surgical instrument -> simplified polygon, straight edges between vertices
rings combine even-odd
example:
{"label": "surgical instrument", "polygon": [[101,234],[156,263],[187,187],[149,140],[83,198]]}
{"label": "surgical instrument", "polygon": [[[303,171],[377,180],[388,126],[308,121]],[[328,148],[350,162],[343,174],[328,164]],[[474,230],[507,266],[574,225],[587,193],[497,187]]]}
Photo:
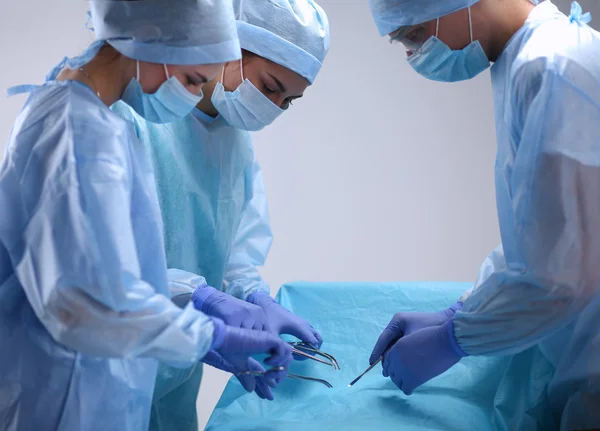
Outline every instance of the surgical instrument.
{"label": "surgical instrument", "polygon": [[351,382],[348,385],[348,387],[350,387],[354,385],[357,382],[366,374],[371,370],[383,360],[383,354],[379,359],[372,364],[361,374]]}
{"label": "surgical instrument", "polygon": [[[320,383],[324,385],[329,388],[333,387],[329,382],[323,379],[298,375],[297,374],[287,373],[287,377],[291,379],[303,380],[315,382]],[[250,370],[237,373],[235,374],[239,376],[242,375],[263,376],[269,372],[276,372],[285,370],[285,367],[276,367],[266,371],[254,371]]]}
{"label": "surgical instrument", "polygon": [[[302,342],[289,342],[293,349],[292,353],[301,356],[311,359],[324,364],[332,366],[336,371],[341,369],[336,359],[331,355],[327,353],[321,351],[315,348],[309,344]],[[327,359],[329,361],[325,361],[321,359],[316,357],[315,355],[321,356]]]}

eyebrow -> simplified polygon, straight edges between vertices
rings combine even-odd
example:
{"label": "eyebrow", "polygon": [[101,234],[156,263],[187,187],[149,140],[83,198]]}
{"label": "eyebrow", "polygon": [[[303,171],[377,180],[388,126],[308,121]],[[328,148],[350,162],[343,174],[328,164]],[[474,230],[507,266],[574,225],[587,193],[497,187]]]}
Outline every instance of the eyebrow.
{"label": "eyebrow", "polygon": [[287,91],[285,87],[281,82],[281,81],[276,78],[275,76],[270,73],[267,72],[267,75],[271,77],[274,81],[278,88],[278,91],[282,93],[286,93]]}

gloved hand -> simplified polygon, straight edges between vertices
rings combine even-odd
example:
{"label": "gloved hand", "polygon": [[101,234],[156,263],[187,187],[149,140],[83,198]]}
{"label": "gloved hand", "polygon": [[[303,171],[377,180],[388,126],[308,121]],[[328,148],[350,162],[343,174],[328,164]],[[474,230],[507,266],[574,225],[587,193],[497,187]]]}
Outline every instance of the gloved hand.
{"label": "gloved hand", "polygon": [[400,390],[409,395],[419,386],[449,369],[467,355],[459,346],[454,335],[453,320],[448,320],[444,325],[424,328],[401,338],[383,356],[383,376],[391,379]]}
{"label": "gloved hand", "polygon": [[[287,375],[287,371],[266,371],[259,362],[249,357],[247,365],[243,370],[238,370],[225,360],[216,352],[212,350],[202,359],[204,363],[227,372],[234,374],[238,380],[247,391],[251,392],[254,383],[254,390],[261,399],[273,400],[274,396],[271,388],[275,388]],[[243,371],[254,371],[265,372],[265,376],[238,375],[236,374]]]}
{"label": "gloved hand", "polygon": [[377,361],[389,346],[393,345],[397,340],[404,336],[407,336],[423,328],[442,325],[454,316],[455,312],[462,308],[462,303],[458,302],[447,309],[439,312],[429,313],[410,312],[402,313],[396,313],[391,320],[378,339],[372,352],[369,359],[369,363],[371,364]]}
{"label": "gloved hand", "polygon": [[[214,325],[213,340],[211,349],[218,353],[224,361],[232,366],[236,370],[245,370],[248,364],[251,355],[258,354],[267,354],[271,355],[263,362],[268,365],[274,367],[283,367],[286,372],[292,359],[291,353],[292,347],[278,337],[266,332],[234,327],[226,325],[219,318],[211,317]],[[250,392],[255,389],[255,379],[244,379],[245,383],[243,383],[246,390]]]}
{"label": "gloved hand", "polygon": [[[273,334],[277,335],[286,334],[292,335],[316,348],[320,348],[323,342],[321,335],[307,322],[280,305],[270,295],[263,291],[259,291],[251,294],[248,298],[247,301],[260,307],[264,312],[267,318],[267,330]],[[298,359],[307,359],[305,358],[295,358]]]}
{"label": "gloved hand", "polygon": [[243,328],[259,330],[265,330],[267,321],[264,311],[259,307],[253,304],[241,300],[207,285],[203,284],[198,287],[194,292],[192,296],[192,300],[196,309],[210,316],[216,317],[224,321],[226,325]]}

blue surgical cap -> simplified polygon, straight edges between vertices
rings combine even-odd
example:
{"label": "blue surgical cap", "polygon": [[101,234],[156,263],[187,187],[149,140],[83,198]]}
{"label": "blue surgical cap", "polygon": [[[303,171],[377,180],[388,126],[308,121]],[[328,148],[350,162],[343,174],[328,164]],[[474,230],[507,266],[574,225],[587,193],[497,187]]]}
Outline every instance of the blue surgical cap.
{"label": "blue surgical cap", "polygon": [[244,49],[274,62],[291,70],[304,77],[312,84],[320,70],[329,48],[330,38],[329,21],[323,9],[312,0],[234,0],[234,8],[237,19],[237,28],[241,46]]}
{"label": "blue surgical cap", "polygon": [[457,11],[471,6],[480,0],[368,0],[374,20],[381,35],[385,36],[397,30],[401,27],[424,23],[439,18]]}
{"label": "blue surgical cap", "polygon": [[231,0],[90,0],[91,17],[97,40],[105,40],[122,54],[130,58],[147,62],[180,65],[192,65],[222,63],[239,59],[241,54]]}

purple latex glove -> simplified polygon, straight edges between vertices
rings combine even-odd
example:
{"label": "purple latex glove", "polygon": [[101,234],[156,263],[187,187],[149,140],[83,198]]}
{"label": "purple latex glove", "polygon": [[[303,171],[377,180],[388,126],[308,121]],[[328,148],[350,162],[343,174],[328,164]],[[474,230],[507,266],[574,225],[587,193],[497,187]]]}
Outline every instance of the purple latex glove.
{"label": "purple latex glove", "polygon": [[[255,391],[259,398],[263,399],[274,400],[274,396],[271,388],[275,388],[287,375],[287,371],[266,371],[259,362],[252,358],[249,358],[247,365],[243,370],[239,370],[225,360],[216,351],[212,350],[202,359],[204,363],[224,371],[234,374],[238,380],[248,392]],[[236,374],[243,371],[254,371],[265,372],[265,376],[238,375]]]}
{"label": "purple latex glove", "polygon": [[287,334],[292,335],[316,348],[320,348],[323,342],[321,335],[307,322],[303,319],[297,316],[276,302],[270,295],[263,291],[259,291],[252,294],[248,297],[247,301],[260,307],[264,312],[267,317],[267,330],[275,335]]}
{"label": "purple latex glove", "polygon": [[442,325],[452,318],[456,312],[462,308],[462,303],[458,302],[447,309],[439,312],[425,313],[414,312],[396,313],[382,333],[377,341],[369,359],[370,364],[376,362],[391,345],[404,336],[407,336],[423,328]]}
{"label": "purple latex glove", "polygon": [[454,335],[453,320],[448,320],[444,325],[424,328],[401,338],[383,355],[383,377],[389,377],[402,392],[409,396],[419,386],[449,369],[467,355],[459,346]]}
{"label": "purple latex glove", "polygon": [[[222,359],[236,370],[245,370],[249,363],[250,356],[257,354],[268,354],[269,356],[264,362],[268,365],[274,367],[283,367],[286,373],[292,358],[291,351],[292,347],[278,337],[266,332],[234,327],[226,325],[218,318],[211,317],[214,325],[213,341],[211,349],[218,353]],[[255,389],[255,379],[243,379],[247,382],[244,387],[250,392]]]}
{"label": "purple latex glove", "polygon": [[242,328],[260,330],[266,330],[267,317],[261,308],[253,304],[238,299],[232,296],[207,285],[203,284],[198,287],[193,293],[192,300],[196,309],[210,316],[216,317],[224,321],[226,325]]}

